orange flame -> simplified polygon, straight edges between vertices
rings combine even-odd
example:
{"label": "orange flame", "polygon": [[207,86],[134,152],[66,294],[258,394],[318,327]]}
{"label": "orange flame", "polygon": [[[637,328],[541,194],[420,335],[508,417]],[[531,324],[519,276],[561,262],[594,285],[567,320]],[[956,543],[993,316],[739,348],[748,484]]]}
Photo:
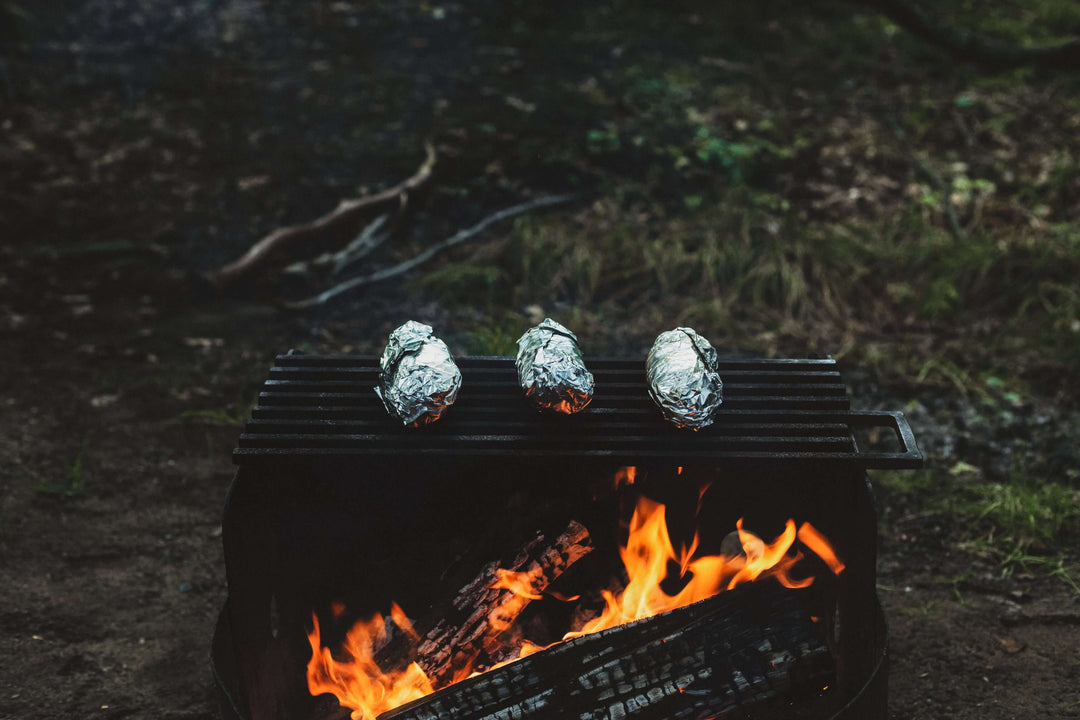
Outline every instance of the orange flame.
{"label": "orange flame", "polygon": [[[845,569],[824,536],[807,522],[796,531],[795,522],[789,518],[781,535],[769,543],[744,528],[742,518],[736,524],[741,552],[735,556],[721,555],[695,556],[700,544],[698,534],[676,554],[669,536],[664,505],[641,496],[631,519],[627,541],[619,551],[629,580],[621,592],[601,591],[606,605],[601,615],[565,635],[564,640],[648,617],[693,603],[744,583],[771,576],[790,589],[807,587],[814,581],[814,577],[794,578],[790,572],[804,556],[800,551],[791,552],[796,539],[825,562],[836,575]],[[337,661],[322,644],[317,617],[308,638],[313,652],[307,671],[311,694],[333,693],[343,705],[353,709],[352,720],[372,720],[378,714],[433,692],[432,684],[416,662],[399,672],[385,672],[374,662],[374,654],[386,639],[385,619],[378,615],[358,622],[349,632],[340,654],[347,659]],[[507,590],[523,598],[540,599],[532,573],[500,570],[490,588]],[[391,617],[400,630],[419,640],[401,607],[392,605]],[[682,587],[672,596],[660,586],[668,578],[671,565],[677,566]],[[636,469],[628,466],[616,473],[616,485],[633,484]],[[524,639],[519,651],[519,658],[546,649]],[[472,663],[455,669],[454,682],[474,674]],[[508,621],[498,616],[498,606],[489,621],[493,628]]]}
{"label": "orange flame", "polygon": [[534,589],[537,573],[542,572],[540,568],[533,572],[519,572],[501,569],[496,569],[497,579],[488,587],[492,589],[506,589],[521,597],[536,600],[542,599],[542,595],[538,594]]}
{"label": "orange flame", "polygon": [[[307,666],[307,678],[309,690],[313,696],[328,692],[335,695],[343,706],[352,708],[352,720],[372,720],[379,714],[431,693],[433,688],[427,676],[417,663],[413,662],[402,671],[384,672],[374,660],[375,652],[385,642],[387,633],[383,617],[377,614],[367,620],[359,620],[348,633],[340,653],[348,659],[337,661],[328,648],[322,647],[318,617],[313,613],[313,629],[308,636],[313,655]],[[408,622],[404,612],[394,603],[390,614],[402,630],[415,636],[415,631]],[[406,627],[402,626],[397,618],[402,618]]]}
{"label": "orange flame", "polygon": [[[723,590],[764,577],[774,577],[784,586],[794,588],[808,587],[814,578],[795,579],[789,573],[802,557],[802,553],[788,554],[797,536],[794,521],[788,520],[782,535],[769,544],[744,529],[741,518],[737,523],[743,554],[734,557],[715,555],[691,558],[699,543],[698,536],[677,556],[673,550],[668,534],[664,505],[640,497],[632,519],[627,545],[619,550],[630,581],[618,596],[608,591],[602,591],[607,605],[601,616],[589,622],[579,630],[567,634],[564,639],[602,630],[678,608],[712,596]],[[660,584],[668,577],[668,561],[677,561],[682,578],[689,578],[683,587],[673,596],[664,592]],[[803,526],[823,541],[822,551],[832,552],[823,537],[807,523]],[[821,550],[810,548],[820,555]],[[840,572],[830,564],[834,572]]]}
{"label": "orange flame", "polygon": [[799,540],[823,560],[834,574],[839,575],[845,568],[845,564],[837,558],[828,540],[807,521],[799,529],[797,535]]}
{"label": "orange flame", "polygon": [[636,466],[625,466],[619,468],[614,475],[614,488],[617,490],[624,487],[629,486],[634,484],[636,477]]}

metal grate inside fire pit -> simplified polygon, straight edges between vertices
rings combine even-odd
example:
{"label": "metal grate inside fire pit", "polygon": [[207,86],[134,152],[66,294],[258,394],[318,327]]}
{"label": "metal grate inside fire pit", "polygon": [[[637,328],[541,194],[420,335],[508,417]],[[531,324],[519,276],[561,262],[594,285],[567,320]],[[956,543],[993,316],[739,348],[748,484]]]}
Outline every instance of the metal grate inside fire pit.
{"label": "metal grate inside fire pit", "polygon": [[[653,459],[721,461],[734,460],[815,460],[852,463],[864,468],[906,468],[922,462],[910,429],[900,412],[851,412],[846,390],[833,360],[746,360],[721,362],[718,369],[724,381],[724,403],[711,426],[695,433],[679,430],[663,420],[647,394],[643,364],[617,360],[589,361],[596,383],[596,397],[584,412],[568,418],[541,415],[528,405],[517,385],[513,361],[496,358],[467,358],[459,361],[464,384],[458,401],[437,424],[421,429],[407,429],[388,416],[373,389],[377,383],[378,362],[371,357],[279,355],[233,456],[241,466],[276,456],[361,456],[416,453],[446,456],[490,455],[616,457],[626,464]],[[852,427],[887,427],[897,434],[900,452],[860,453],[852,434]]]}
{"label": "metal grate inside fire pit", "polygon": [[[422,428],[406,428],[387,415],[375,392],[379,362],[373,357],[288,354],[277,358],[233,455],[239,470],[227,501],[223,527],[229,595],[215,634],[212,663],[227,718],[301,720],[312,717],[312,701],[304,683],[304,665],[311,653],[303,633],[314,608],[327,608],[330,599],[347,598],[351,607],[387,607],[390,600],[410,599],[413,607],[427,606],[431,582],[405,576],[399,567],[417,563],[437,573],[454,558],[441,536],[452,523],[441,514],[444,505],[479,519],[498,515],[507,494],[520,491],[539,503],[558,501],[572,513],[590,502],[590,483],[631,465],[644,469],[653,484],[642,492],[678,498],[688,484],[691,506],[698,495],[687,476],[707,479],[724,489],[724,504],[707,522],[727,528],[742,514],[765,528],[791,516],[809,520],[834,543],[848,567],[838,581],[823,586],[831,630],[829,642],[839,680],[827,713],[804,708],[789,717],[885,719],[887,640],[884,620],[876,595],[876,518],[866,469],[919,467],[922,458],[901,412],[851,412],[847,391],[833,360],[729,360],[719,363],[725,399],[713,425],[696,432],[676,429],[663,419],[647,394],[643,361],[586,360],[597,381],[594,401],[572,418],[541,415],[528,404],[517,385],[514,363],[510,358],[469,358],[458,360],[464,382],[457,402],[438,423]],[[855,439],[862,431],[893,437],[894,452],[867,452]],[[600,708],[589,717],[608,717]]]}

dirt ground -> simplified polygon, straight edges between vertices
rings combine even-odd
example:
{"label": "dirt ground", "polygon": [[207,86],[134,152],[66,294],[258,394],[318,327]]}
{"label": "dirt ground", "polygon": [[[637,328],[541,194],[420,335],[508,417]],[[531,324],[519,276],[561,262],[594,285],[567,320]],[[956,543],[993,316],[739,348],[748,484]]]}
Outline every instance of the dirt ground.
{"label": "dirt ground", "polygon": [[[409,317],[447,327],[454,353],[468,353],[479,311],[468,307],[444,308],[406,279],[334,310],[299,316],[247,301],[209,299],[193,276],[232,257],[253,238],[286,220],[306,219],[334,199],[412,172],[433,104],[476,102],[487,113],[518,117],[521,108],[485,92],[479,77],[518,73],[513,56],[469,44],[469,20],[455,5],[445,14],[399,2],[360,12],[358,3],[315,3],[291,36],[275,4],[218,0],[192,4],[215,23],[189,22],[169,2],[86,0],[37,45],[36,55],[4,60],[0,181],[0,511],[0,719],[47,717],[192,719],[217,717],[208,664],[211,629],[226,594],[219,519],[233,470],[229,453],[274,355],[294,347],[327,352],[375,352],[391,328]],[[1019,573],[1003,578],[999,564],[958,547],[966,531],[953,516],[916,507],[904,493],[881,490],[879,589],[891,629],[890,715],[894,720],[1080,718],[1080,597],[1061,581]],[[542,189],[565,169],[561,160],[529,165],[523,159],[541,157],[545,141],[494,133],[462,144],[473,152],[451,171],[457,179],[485,170],[484,181],[468,188],[473,210],[515,194],[518,182]],[[651,328],[620,328],[605,335],[608,353],[643,358]],[[939,391],[908,388],[874,402],[933,405]],[[925,446],[942,448],[948,420],[913,428]],[[508,148],[500,166],[486,170],[476,143]],[[460,226],[458,195],[441,199],[448,226]],[[118,28],[134,21],[147,44],[132,48]],[[973,460],[955,448],[933,453],[938,463]],[[493,4],[481,3],[488,25],[509,22]],[[326,62],[340,56],[350,64],[329,80]],[[351,135],[360,149],[347,156],[337,138]],[[359,27],[373,42],[360,48],[351,40]],[[342,99],[347,117],[324,110]],[[611,62],[612,52],[581,64]],[[528,311],[511,309],[524,325]]]}

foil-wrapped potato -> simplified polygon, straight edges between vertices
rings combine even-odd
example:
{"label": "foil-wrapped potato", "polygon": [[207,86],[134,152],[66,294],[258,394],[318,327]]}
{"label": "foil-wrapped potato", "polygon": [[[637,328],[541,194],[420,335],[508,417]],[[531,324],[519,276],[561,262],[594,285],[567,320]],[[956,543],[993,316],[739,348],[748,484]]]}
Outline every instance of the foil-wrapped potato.
{"label": "foil-wrapped potato", "polygon": [[704,338],[691,328],[680,327],[660,334],[654,342],[646,360],[646,371],[650,395],[668,420],[680,427],[699,429],[711,424],[715,413],[722,403],[722,382],[717,371],[717,354],[715,348]]}
{"label": "foil-wrapped potato", "polygon": [[375,390],[389,413],[407,425],[420,426],[435,422],[455,401],[462,382],[461,374],[446,344],[434,334],[431,326],[413,321],[407,321],[392,332],[380,360],[380,382]]}
{"label": "foil-wrapped potato", "polygon": [[539,410],[568,414],[578,413],[592,401],[595,380],[585,366],[576,335],[559,323],[547,317],[542,322],[525,332],[517,342],[519,349],[516,359],[519,383],[528,398]]}

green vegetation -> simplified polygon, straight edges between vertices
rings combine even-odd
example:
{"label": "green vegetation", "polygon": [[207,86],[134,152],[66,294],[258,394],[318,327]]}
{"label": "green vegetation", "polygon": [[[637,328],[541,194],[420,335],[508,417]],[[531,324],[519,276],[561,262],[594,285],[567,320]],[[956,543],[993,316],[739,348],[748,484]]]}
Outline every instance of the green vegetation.
{"label": "green vegetation", "polygon": [[550,216],[517,223],[500,266],[449,266],[430,277],[424,285],[444,303],[487,307],[564,304],[579,307],[594,318],[611,317],[623,322],[688,322],[722,343],[769,352],[845,354],[854,362],[870,364],[888,379],[950,384],[967,393],[980,384],[979,377],[1022,377],[1032,382],[1073,379],[1080,360],[1080,289],[1073,280],[1080,275],[1080,234],[1013,237],[979,232],[959,241],[921,220],[913,207],[865,225],[801,226],[776,206],[743,205],[732,198],[681,217],[640,224],[636,212],[603,201],[586,220]]}
{"label": "green vegetation", "polygon": [[986,553],[1000,562],[1004,574],[1020,571],[1057,578],[1080,594],[1080,575],[1068,553],[1080,536],[1080,490],[1051,482],[1039,482],[1030,478],[1019,477],[1007,483],[995,483],[972,486],[970,494],[974,497],[968,506],[980,532],[970,544],[973,549]]}
{"label": "green vegetation", "polygon": [[498,325],[483,324],[478,326],[470,333],[468,347],[470,354],[478,356],[514,356],[517,352],[516,342],[521,333],[513,330],[508,330]]}
{"label": "green vegetation", "polygon": [[901,499],[901,503],[920,514],[950,516],[963,528],[960,546],[994,563],[1005,576],[1021,571],[1031,575],[1056,578],[1080,593],[1080,572],[1074,552],[1080,533],[1080,489],[1059,483],[1030,477],[1017,473],[1002,482],[987,482],[977,467],[961,462],[946,470],[932,467],[918,472],[884,472],[874,475],[874,483],[888,495]]}
{"label": "green vegetation", "polygon": [[[658,331],[679,323],[692,325],[722,348],[792,356],[827,353],[894,386],[962,398],[980,422],[1004,424],[1052,397],[1068,408],[1080,394],[1080,146],[1076,93],[1080,75],[1022,68],[995,72],[964,64],[868,9],[841,2],[798,4],[783,2],[720,7],[690,2],[677,13],[630,1],[582,9],[563,26],[550,18],[509,41],[560,53],[591,58],[581,75],[526,98],[537,110],[485,118],[489,136],[512,135],[522,163],[545,156],[561,177],[589,178],[599,191],[584,208],[519,218],[505,239],[470,252],[466,249],[424,280],[423,289],[443,305],[490,319],[472,326],[470,352],[511,353],[530,306],[568,318],[587,348],[626,341],[645,347]],[[943,516],[957,529],[949,538],[1002,572],[1054,576],[1076,588],[1077,479],[1068,469],[1025,468],[990,478],[974,466],[933,458],[925,472],[884,473],[874,481],[911,516]],[[1080,31],[1080,6],[1066,0],[1041,0],[1020,5],[966,1],[943,8],[921,3],[945,25],[1027,47],[1058,43]],[[632,47],[612,49],[623,31],[636,39]],[[647,39],[631,28],[656,28]]]}
{"label": "green vegetation", "polygon": [[1029,478],[1020,477],[1007,484],[994,483],[977,486],[976,497],[971,506],[974,516],[988,528],[986,538],[992,543],[996,537],[1004,537],[1007,543],[1021,550],[1043,550],[1053,547],[1066,547],[1080,529],[1080,491],[1051,482],[1042,483]]}
{"label": "green vegetation", "polygon": [[[518,219],[506,243],[458,252],[423,280],[423,289],[442,304],[496,314],[508,307],[568,308],[598,333],[596,345],[610,344],[609,327],[645,340],[672,323],[691,323],[721,346],[785,355],[828,354],[873,369],[888,382],[947,388],[979,398],[987,377],[1002,378],[1009,388],[1046,394],[1080,386],[1080,145],[1074,75],[1037,75],[1028,69],[992,74],[947,60],[945,54],[870,11],[842,3],[723,7],[690,2],[677,11],[629,1],[591,6],[557,17],[536,11],[535,22],[513,25],[504,41],[520,48],[522,60],[554,56],[583,58],[580,73],[538,86],[527,99],[512,73],[499,90],[530,109],[489,110],[469,152],[497,154],[508,168],[543,161],[553,176],[596,186],[595,200],[584,208]],[[1079,23],[1073,2],[1042,0],[1021,10],[1005,3],[961,3],[940,12],[943,22],[1028,45],[1068,36]],[[449,108],[447,125],[477,126],[473,108]],[[512,137],[513,145],[487,148],[488,138]],[[632,49],[616,45],[622,35],[637,38]],[[656,28],[647,38],[635,30]]]}
{"label": "green vegetation", "polygon": [[37,486],[37,491],[43,494],[70,498],[81,497],[86,493],[87,486],[84,459],[88,443],[85,439],[78,453],[70,466],[64,474],[53,482],[43,481]]}
{"label": "green vegetation", "polygon": [[943,18],[955,26],[968,28],[972,31],[1014,42],[1025,47],[1046,45],[1080,33],[1080,6],[1069,0],[1027,0],[1022,3],[995,3],[990,7],[976,0],[965,0],[961,3],[950,3]]}

